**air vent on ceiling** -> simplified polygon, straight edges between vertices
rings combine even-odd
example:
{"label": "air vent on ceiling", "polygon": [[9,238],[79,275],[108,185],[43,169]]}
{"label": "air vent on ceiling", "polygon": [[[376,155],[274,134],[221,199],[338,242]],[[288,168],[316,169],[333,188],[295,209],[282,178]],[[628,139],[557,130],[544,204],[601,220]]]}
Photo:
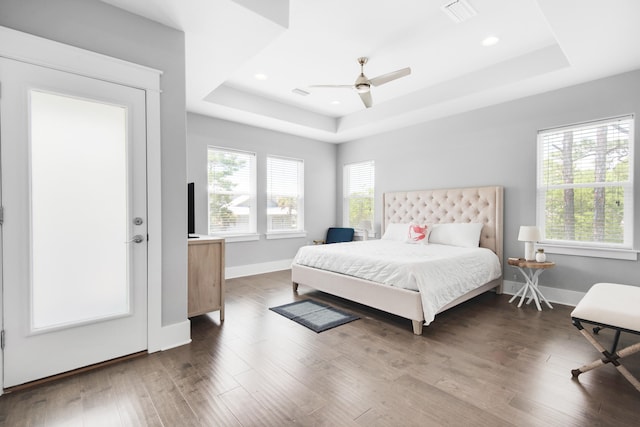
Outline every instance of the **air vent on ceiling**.
{"label": "air vent on ceiling", "polygon": [[302,89],[296,88],[295,88],[291,91],[294,93],[302,96],[306,96],[310,95],[310,92],[306,91]]}
{"label": "air vent on ceiling", "polygon": [[455,0],[445,3],[441,8],[454,22],[458,23],[463,22],[477,14],[476,10],[465,0]]}

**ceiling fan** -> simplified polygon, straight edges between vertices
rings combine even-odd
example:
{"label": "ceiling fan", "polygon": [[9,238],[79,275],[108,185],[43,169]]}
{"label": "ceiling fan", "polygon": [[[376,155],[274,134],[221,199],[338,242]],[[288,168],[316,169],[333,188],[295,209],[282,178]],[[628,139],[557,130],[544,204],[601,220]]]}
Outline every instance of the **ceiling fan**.
{"label": "ceiling fan", "polygon": [[312,85],[308,87],[331,88],[351,88],[357,91],[366,108],[370,108],[373,104],[370,89],[371,86],[379,86],[410,74],[412,70],[408,67],[369,79],[364,75],[364,66],[368,61],[368,57],[361,57],[356,60],[361,66],[361,72],[353,85]]}

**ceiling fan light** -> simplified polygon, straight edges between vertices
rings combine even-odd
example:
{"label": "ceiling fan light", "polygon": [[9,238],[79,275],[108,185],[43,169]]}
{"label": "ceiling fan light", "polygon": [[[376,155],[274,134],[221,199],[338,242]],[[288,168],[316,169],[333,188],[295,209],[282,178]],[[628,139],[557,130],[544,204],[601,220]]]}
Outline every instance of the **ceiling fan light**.
{"label": "ceiling fan light", "polygon": [[367,83],[360,83],[355,85],[355,88],[358,93],[365,93],[370,91],[370,85]]}

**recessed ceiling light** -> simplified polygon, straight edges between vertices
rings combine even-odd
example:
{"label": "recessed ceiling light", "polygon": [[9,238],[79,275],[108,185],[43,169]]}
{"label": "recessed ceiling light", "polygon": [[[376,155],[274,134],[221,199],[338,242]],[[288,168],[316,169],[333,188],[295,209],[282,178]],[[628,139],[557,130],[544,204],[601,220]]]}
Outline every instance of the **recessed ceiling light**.
{"label": "recessed ceiling light", "polygon": [[482,40],[482,45],[486,47],[493,46],[497,44],[500,40],[498,37],[494,36],[489,36]]}
{"label": "recessed ceiling light", "polygon": [[333,101],[332,100],[330,104],[333,105],[340,105],[341,103],[340,101],[336,100]]}
{"label": "recessed ceiling light", "polygon": [[255,79],[258,80],[263,81],[268,79],[268,76],[266,74],[260,73],[256,73],[254,76]]}

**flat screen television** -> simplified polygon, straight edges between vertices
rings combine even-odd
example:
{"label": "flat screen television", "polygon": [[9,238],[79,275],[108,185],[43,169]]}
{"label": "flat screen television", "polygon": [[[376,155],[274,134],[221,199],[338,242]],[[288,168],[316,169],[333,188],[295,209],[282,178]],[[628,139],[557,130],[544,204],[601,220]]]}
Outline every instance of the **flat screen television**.
{"label": "flat screen television", "polygon": [[198,238],[194,235],[195,233],[195,214],[194,201],[195,187],[194,183],[188,183],[188,189],[187,194],[188,216],[187,220],[188,224],[188,238]]}

